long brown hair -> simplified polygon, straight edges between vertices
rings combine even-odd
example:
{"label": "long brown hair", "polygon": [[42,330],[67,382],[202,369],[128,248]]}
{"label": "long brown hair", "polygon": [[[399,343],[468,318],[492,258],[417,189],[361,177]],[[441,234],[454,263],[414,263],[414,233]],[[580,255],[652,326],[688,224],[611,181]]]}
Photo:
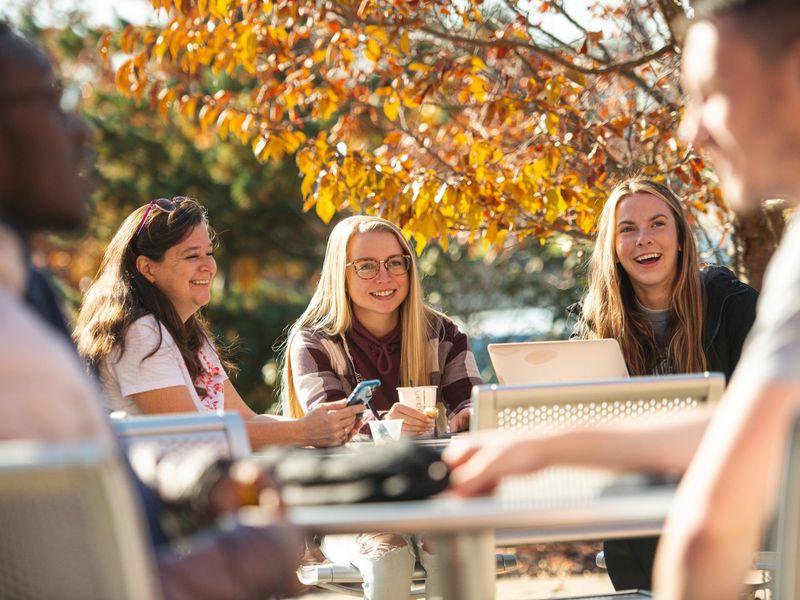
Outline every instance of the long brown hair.
{"label": "long brown hair", "polygon": [[652,374],[656,366],[655,335],[650,322],[638,306],[630,279],[618,261],[615,248],[616,234],[616,210],[620,202],[629,196],[640,193],[650,194],[662,200],[670,208],[675,220],[679,246],[678,271],[670,296],[672,318],[668,330],[668,360],[677,373],[705,372],[707,365],[702,342],[705,298],[700,278],[697,249],[681,202],[669,188],[662,184],[638,176],[623,181],[614,188],[607,201],[600,216],[595,246],[590,262],[588,290],[582,301],[580,335],[585,338],[613,338],[619,342],[629,371],[632,375]]}
{"label": "long brown hair", "polygon": [[[204,370],[198,352],[206,341],[213,344],[213,340],[204,321],[198,314],[193,315],[184,324],[167,295],[143,276],[136,267],[137,256],[145,256],[155,261],[161,260],[168,249],[184,240],[199,225],[206,226],[212,236],[205,209],[197,201],[184,197],[172,198],[176,209],[168,213],[156,204],[140,206],[126,218],[106,249],[100,268],[84,298],[73,335],[80,353],[94,370],[114,351],[124,352],[125,335],[130,325],[143,316],[151,314],[162,324],[174,339],[193,382]],[[162,343],[160,327],[159,340],[148,356],[154,355]],[[204,395],[204,391],[198,388],[198,393]]]}
{"label": "long brown hair", "polygon": [[400,306],[401,346],[399,371],[400,381],[412,380],[418,385],[430,385],[430,376],[428,365],[428,336],[435,317],[443,315],[424,304],[418,270],[413,249],[396,225],[379,217],[360,215],[346,218],[335,226],[328,240],[319,283],[307,308],[300,318],[291,325],[283,355],[282,376],[282,392],[283,414],[294,417],[302,417],[304,412],[293,383],[292,367],[290,358],[291,344],[296,334],[302,330],[320,331],[332,336],[340,336],[350,329],[353,321],[352,308],[347,294],[346,281],[347,250],[350,239],[358,233],[377,232],[389,233],[395,236],[404,253],[412,257],[409,272],[409,289],[407,297]]}

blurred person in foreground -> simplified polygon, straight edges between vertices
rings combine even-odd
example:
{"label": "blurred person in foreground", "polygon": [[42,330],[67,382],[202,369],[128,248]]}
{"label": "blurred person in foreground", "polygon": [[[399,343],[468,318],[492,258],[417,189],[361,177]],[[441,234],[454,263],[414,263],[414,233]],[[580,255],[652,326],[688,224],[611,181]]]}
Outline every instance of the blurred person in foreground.
{"label": "blurred person in foreground", "polygon": [[[548,447],[541,439],[493,440],[453,449],[446,455],[454,470],[455,488],[467,494],[490,489],[502,475],[562,462],[636,468],[681,469],[689,464],[668,518],[656,559],[655,588],[656,598],[736,599],[775,505],[789,428],[800,405],[800,221],[794,216],[767,270],[755,322],[727,391],[707,428],[702,419],[645,430],[585,430],[563,435]],[[681,131],[685,138],[710,152],[727,200],[741,213],[753,212],[764,199],[783,198],[795,206],[800,198],[800,11],[798,0],[695,0],[696,15],[687,32],[682,59],[683,81],[689,100]]]}
{"label": "blurred person in foreground", "polygon": [[[48,59],[42,51],[0,22],[0,382],[0,440],[26,439],[56,442],[95,440],[119,452],[93,386],[84,373],[77,356],[65,335],[66,327],[55,296],[42,276],[32,276],[27,239],[32,233],[44,230],[72,230],[85,224],[88,214],[89,181],[83,173],[88,166],[90,133],[84,121],[61,110],[61,94]],[[197,475],[191,483],[166,480],[156,464],[149,487],[130,477],[139,491],[155,552],[162,594],[166,599],[259,598],[282,594],[294,584],[294,572],[303,546],[295,528],[280,522],[278,514],[275,526],[258,528],[240,527],[224,532],[204,531],[188,553],[172,552],[164,525],[171,522],[174,531],[184,537],[214,523],[217,516],[237,509],[241,493],[271,495],[263,475],[244,464],[231,465],[205,456],[206,463],[186,464]]]}

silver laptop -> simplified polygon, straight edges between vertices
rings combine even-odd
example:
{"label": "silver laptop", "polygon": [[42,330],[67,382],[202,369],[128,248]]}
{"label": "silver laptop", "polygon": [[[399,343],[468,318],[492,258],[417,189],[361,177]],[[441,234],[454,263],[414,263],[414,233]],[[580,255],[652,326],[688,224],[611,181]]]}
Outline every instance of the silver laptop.
{"label": "silver laptop", "polygon": [[488,352],[499,383],[507,385],[524,385],[542,383],[551,383],[574,382],[599,379],[622,378],[629,376],[619,344],[615,339],[599,339],[597,340],[574,340],[488,344]]}

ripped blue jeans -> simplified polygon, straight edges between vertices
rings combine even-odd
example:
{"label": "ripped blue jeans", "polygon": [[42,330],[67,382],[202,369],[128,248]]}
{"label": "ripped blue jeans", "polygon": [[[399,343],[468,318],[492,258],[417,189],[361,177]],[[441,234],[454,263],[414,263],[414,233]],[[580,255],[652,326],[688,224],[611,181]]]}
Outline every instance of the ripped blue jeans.
{"label": "ripped blue jeans", "polygon": [[409,600],[413,573],[417,560],[426,571],[426,597],[430,599],[441,597],[441,590],[437,589],[439,580],[436,563],[421,536],[390,533],[366,534],[330,535],[324,537],[321,544],[321,549],[326,558],[336,563],[353,564],[360,572],[363,579],[363,591],[365,600]]}

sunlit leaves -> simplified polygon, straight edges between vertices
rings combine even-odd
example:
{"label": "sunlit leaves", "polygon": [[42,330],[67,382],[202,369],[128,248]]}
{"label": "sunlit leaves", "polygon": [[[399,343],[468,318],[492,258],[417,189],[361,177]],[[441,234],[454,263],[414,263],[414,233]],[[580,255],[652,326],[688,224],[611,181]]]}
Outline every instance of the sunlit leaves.
{"label": "sunlit leaves", "polygon": [[[101,52],[115,47],[126,57],[117,70],[117,87],[126,94],[140,96],[150,89],[154,107],[163,115],[174,115],[204,136],[214,134],[249,145],[259,161],[275,160],[296,153],[305,210],[312,210],[326,223],[342,210],[379,214],[398,223],[420,248],[433,239],[445,244],[452,237],[489,247],[501,247],[511,238],[530,236],[542,239],[561,233],[588,238],[613,179],[633,168],[694,187],[696,203],[715,198],[706,185],[702,161],[681,147],[675,136],[680,96],[675,79],[676,60],[668,51],[628,67],[614,64],[637,58],[637,44],[608,46],[608,35],[589,29],[576,45],[542,44],[530,22],[485,11],[480,1],[461,6],[445,0],[337,0],[327,3],[250,0],[152,0],[166,20],[162,28],[128,27],[101,41]],[[539,1],[524,10],[557,12],[560,6]],[[603,16],[628,20],[633,14],[609,9]]]}

